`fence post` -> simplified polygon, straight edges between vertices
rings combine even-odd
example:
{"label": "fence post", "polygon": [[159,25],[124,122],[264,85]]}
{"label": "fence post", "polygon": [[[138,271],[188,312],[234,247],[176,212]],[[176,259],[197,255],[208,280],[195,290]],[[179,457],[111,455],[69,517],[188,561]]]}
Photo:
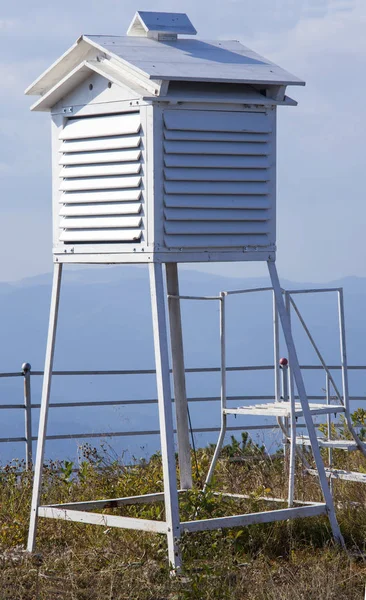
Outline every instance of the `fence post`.
{"label": "fence post", "polygon": [[24,378],[24,397],[25,419],[25,453],[26,469],[28,470],[32,468],[32,427],[31,394],[31,365],[28,363],[22,363],[22,370]]}

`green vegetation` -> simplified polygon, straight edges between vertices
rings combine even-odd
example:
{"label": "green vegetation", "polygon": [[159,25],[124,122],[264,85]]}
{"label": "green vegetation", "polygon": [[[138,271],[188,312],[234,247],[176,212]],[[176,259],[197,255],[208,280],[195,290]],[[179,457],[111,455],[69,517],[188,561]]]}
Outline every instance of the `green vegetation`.
{"label": "green vegetation", "polygon": [[[358,483],[334,482],[334,491],[338,517],[350,554],[341,551],[333,545],[327,520],[321,517],[183,536],[182,543],[185,569],[184,576],[170,580],[164,536],[46,519],[39,520],[38,554],[29,557],[24,550],[27,535],[32,478],[22,463],[15,461],[0,471],[0,599],[45,600],[63,599],[80,600],[307,600],[363,600],[366,576],[366,510],[366,488]],[[197,511],[201,518],[268,509],[268,504],[260,498],[264,496],[285,497],[287,483],[282,456],[269,457],[244,434],[240,442],[235,439],[225,448],[211,489],[204,496],[199,490],[212,455],[212,447],[198,451],[195,478],[196,489],[182,496],[180,503],[182,519],[192,519]],[[77,472],[71,462],[49,462],[45,467],[43,492],[45,502],[52,503],[126,496],[162,491],[161,457],[157,454],[148,461],[125,467],[106,445],[97,450],[89,446],[83,446]],[[163,503],[106,509],[110,513],[154,519],[164,519]],[[316,478],[305,474],[298,464],[296,496],[298,500],[322,500]],[[334,452],[335,465],[366,471],[366,461],[357,453],[344,454]],[[214,494],[215,490],[251,494],[248,500],[225,499]]]}

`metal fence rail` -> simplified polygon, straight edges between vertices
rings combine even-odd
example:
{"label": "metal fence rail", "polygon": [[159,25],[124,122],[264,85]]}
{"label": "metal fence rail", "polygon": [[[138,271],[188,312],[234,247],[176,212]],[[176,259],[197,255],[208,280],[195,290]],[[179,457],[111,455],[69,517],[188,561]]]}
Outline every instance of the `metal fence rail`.
{"label": "metal fence rail", "polygon": [[[22,378],[24,383],[23,403],[11,404],[0,403],[0,410],[16,410],[24,412],[24,436],[16,437],[6,437],[0,438],[0,443],[25,443],[25,458],[27,469],[32,464],[32,442],[37,440],[37,436],[32,435],[32,410],[40,408],[40,404],[31,402],[31,378],[36,377],[43,377],[43,371],[32,371],[30,363],[24,363],[20,372],[0,373],[0,379],[13,378]],[[89,433],[82,432],[75,434],[64,434],[48,435],[46,440],[88,439],[114,437],[159,436],[159,430],[130,430],[126,431]],[[51,408],[67,408],[84,407],[140,405],[157,404],[157,398],[148,398],[133,400],[106,400],[67,402],[50,403]],[[138,370],[80,370],[54,371],[53,376],[121,376],[154,375],[156,370],[150,369]],[[236,395],[227,397],[227,401],[275,401],[275,395]],[[241,366],[227,367],[227,372],[235,372],[274,371],[274,365],[255,365],[253,366]],[[277,423],[263,424],[246,425],[228,428],[228,431],[273,430],[278,428]],[[187,368],[185,373],[220,373],[220,367],[207,367],[205,368]],[[206,402],[220,402],[220,396],[211,396],[203,397],[188,397],[189,403]],[[193,428],[193,433],[205,433],[218,432],[220,427]],[[300,369],[311,371],[324,371],[323,365],[302,365]],[[366,395],[355,395],[349,397],[349,401],[366,402]],[[362,365],[347,366],[349,371],[366,371],[366,366]],[[308,395],[309,400],[324,400],[325,395]],[[338,365],[330,365],[328,371],[340,371],[342,367]]]}

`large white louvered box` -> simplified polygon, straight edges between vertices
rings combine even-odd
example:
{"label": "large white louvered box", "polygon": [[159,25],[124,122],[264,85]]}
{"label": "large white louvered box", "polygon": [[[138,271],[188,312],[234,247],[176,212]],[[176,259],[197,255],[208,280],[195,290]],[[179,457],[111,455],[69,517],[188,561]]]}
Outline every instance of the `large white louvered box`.
{"label": "large white louvered box", "polygon": [[286,85],[303,83],[236,42],[205,42],[176,37],[143,36],[138,27],[131,37],[83,36],[69,51],[29,88],[28,93],[41,94],[33,110],[51,110],[53,122],[53,200],[55,261],[68,262],[190,262],[274,259],[276,239],[276,113],[278,104],[296,104],[285,95]]}

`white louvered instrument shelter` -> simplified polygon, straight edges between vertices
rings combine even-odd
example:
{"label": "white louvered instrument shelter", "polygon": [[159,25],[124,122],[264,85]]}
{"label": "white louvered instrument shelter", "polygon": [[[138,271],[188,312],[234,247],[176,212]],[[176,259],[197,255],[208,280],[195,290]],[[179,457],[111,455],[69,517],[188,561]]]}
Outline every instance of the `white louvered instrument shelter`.
{"label": "white louvered instrument shelter", "polygon": [[27,93],[41,96],[33,106],[33,110],[51,110],[53,123],[53,175],[54,255],[56,261],[88,263],[186,262],[274,260],[276,249],[276,112],[279,105],[297,105],[286,94],[287,85],[303,85],[301,80],[237,42],[207,41],[185,37],[197,33],[186,15],[138,12],[135,16],[127,36],[84,36],[28,89]]}

